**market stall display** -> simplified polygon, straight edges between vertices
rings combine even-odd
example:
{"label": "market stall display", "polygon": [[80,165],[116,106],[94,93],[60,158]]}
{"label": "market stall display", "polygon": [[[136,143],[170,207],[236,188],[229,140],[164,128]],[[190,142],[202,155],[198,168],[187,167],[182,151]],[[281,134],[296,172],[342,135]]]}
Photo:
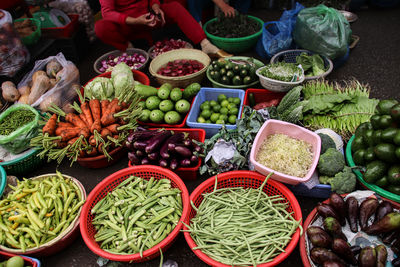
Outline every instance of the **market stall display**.
{"label": "market stall display", "polygon": [[286,92],[296,86],[301,84],[305,80],[304,71],[301,66],[293,63],[278,62],[278,63],[269,64],[264,67],[257,69],[256,74],[259,78],[261,85],[266,89],[276,92]]}
{"label": "market stall display", "polygon": [[141,49],[135,48],[129,48],[124,52],[117,50],[111,51],[101,56],[94,62],[93,67],[96,72],[100,74],[107,72],[112,71],[114,66],[122,62],[126,63],[130,68],[135,70],[139,70],[143,69],[146,65],[149,59],[148,53]]}
{"label": "market stall display", "polygon": [[161,41],[157,41],[154,46],[150,47],[148,51],[149,57],[152,59],[163,53],[173,50],[184,48],[188,48],[191,49],[194,47],[189,43],[180,39],[174,39],[170,38],[172,39],[166,39]]}

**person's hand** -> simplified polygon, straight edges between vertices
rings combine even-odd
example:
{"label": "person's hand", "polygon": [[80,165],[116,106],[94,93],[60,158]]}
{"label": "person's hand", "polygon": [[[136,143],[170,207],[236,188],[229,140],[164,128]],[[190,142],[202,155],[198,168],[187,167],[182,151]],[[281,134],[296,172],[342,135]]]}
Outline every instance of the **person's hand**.
{"label": "person's hand", "polygon": [[155,26],[157,22],[154,15],[150,14],[151,13],[147,13],[135,18],[129,17],[126,19],[126,23],[132,25],[136,24],[139,25],[145,25],[150,27],[154,27]]}
{"label": "person's hand", "polygon": [[221,10],[227,18],[228,17],[234,17],[235,15],[235,9],[231,6],[227,4],[226,4],[222,6],[221,5]]}
{"label": "person's hand", "polygon": [[158,4],[153,4],[152,9],[156,15],[156,20],[160,21],[161,22],[161,26],[165,25],[165,20],[164,13]]}

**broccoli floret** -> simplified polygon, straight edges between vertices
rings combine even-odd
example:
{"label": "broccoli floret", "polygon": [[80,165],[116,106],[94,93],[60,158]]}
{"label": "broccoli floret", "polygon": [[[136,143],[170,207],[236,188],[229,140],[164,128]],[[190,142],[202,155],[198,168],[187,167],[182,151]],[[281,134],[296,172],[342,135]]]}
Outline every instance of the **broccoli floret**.
{"label": "broccoli floret", "polygon": [[343,194],[353,192],[355,188],[356,184],[356,176],[352,171],[350,167],[346,166],[345,166],[342,172],[337,173],[334,177],[330,179],[329,183],[331,184],[332,190],[333,191],[339,194]]}
{"label": "broccoli floret", "polygon": [[324,154],[328,148],[335,148],[336,150],[336,145],[334,141],[331,137],[327,135],[322,133],[318,133],[321,139],[321,154]]}
{"label": "broccoli floret", "polygon": [[318,171],[321,176],[328,176],[332,177],[339,172],[342,171],[345,165],[345,162],[343,154],[337,150],[333,148],[328,148],[326,152],[320,156],[319,161],[317,167],[318,167]]}
{"label": "broccoli floret", "polygon": [[332,178],[333,177],[325,176],[319,176],[319,180],[321,184],[331,184],[329,183]]}

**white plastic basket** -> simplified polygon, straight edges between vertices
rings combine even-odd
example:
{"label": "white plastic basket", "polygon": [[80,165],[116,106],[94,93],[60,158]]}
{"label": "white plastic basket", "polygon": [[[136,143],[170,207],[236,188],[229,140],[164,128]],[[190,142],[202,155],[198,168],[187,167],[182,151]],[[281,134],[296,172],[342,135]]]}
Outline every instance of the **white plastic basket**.
{"label": "white plastic basket", "polygon": [[264,88],[274,92],[287,92],[294,87],[300,84],[305,80],[304,71],[301,67],[301,75],[299,76],[299,80],[295,82],[287,82],[276,80],[271,79],[266,77],[261,74],[259,72],[268,66],[265,66],[258,69],[257,69],[256,73],[259,78],[261,84]]}

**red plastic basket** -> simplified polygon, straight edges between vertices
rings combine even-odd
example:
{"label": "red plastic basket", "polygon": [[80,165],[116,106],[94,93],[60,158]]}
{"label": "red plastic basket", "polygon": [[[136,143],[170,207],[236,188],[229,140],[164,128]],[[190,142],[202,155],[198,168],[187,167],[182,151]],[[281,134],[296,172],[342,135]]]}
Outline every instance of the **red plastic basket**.
{"label": "red plastic basket", "polygon": [[[306,231],[308,227],[317,217],[317,210],[318,209],[314,208],[307,217],[305,221],[304,220],[303,228],[305,233],[300,237],[299,247],[301,259],[304,267],[310,267],[312,266],[308,258],[308,256],[306,246]],[[381,199],[390,202],[396,209],[400,209],[400,203],[398,203],[389,199],[380,196]],[[329,199],[326,200],[322,202],[328,204],[329,204]],[[340,196],[344,197],[348,194],[343,194]]]}
{"label": "red plastic basket", "polygon": [[[224,173],[218,175],[217,180],[217,189],[232,187],[259,188],[265,180],[265,176],[253,171],[232,171]],[[280,195],[288,201],[289,205],[286,211],[293,212],[294,220],[302,220],[302,215],[300,206],[296,198],[290,190],[285,186],[282,183],[269,179],[263,190],[267,195]],[[198,186],[190,195],[190,201],[192,201],[197,208],[203,200],[203,193],[213,192],[216,176],[215,176],[208,179]],[[268,263],[257,265],[261,267],[274,266],[282,262],[285,258],[289,256],[296,246],[299,240],[300,234],[300,229],[298,228],[283,253],[274,258],[274,260]],[[189,246],[196,255],[203,261],[209,265],[221,267],[229,267],[229,266],[216,261],[209,257],[200,250],[193,250],[197,245],[191,237],[189,232],[185,232],[184,235]],[[196,211],[192,208],[190,208],[189,215],[184,222],[188,225],[190,225],[190,220],[196,215]],[[186,226],[183,230],[188,230]]]}
{"label": "red plastic basket", "polygon": [[[202,162],[202,158],[199,158],[199,161],[197,165],[192,167],[180,167],[173,171],[179,176],[179,177],[185,180],[196,180],[197,178],[198,172],[197,172],[200,167]],[[200,142],[204,143],[205,139],[205,131],[202,129],[192,129],[184,128],[186,129],[178,128],[169,128],[167,129],[173,131],[176,133],[185,132],[189,134],[189,138],[196,140]],[[130,167],[134,166],[129,160],[128,165]],[[150,130],[156,130],[156,128],[150,128]]]}
{"label": "red plastic basket", "polygon": [[[166,128],[183,128],[185,127],[187,118],[189,114],[190,110],[192,107],[194,99],[193,99],[191,103],[189,111],[187,113],[184,118],[181,122],[182,123],[172,125],[170,124],[161,124],[149,122],[145,122],[137,121],[139,125],[147,126],[151,127]],[[185,89],[181,89],[182,93],[184,90]],[[158,87],[157,89],[159,89]]]}
{"label": "red plastic basket", "polygon": [[117,147],[109,153],[112,158],[113,159],[109,159],[104,156],[105,155],[100,155],[95,157],[77,158],[77,163],[83,167],[96,169],[97,168],[103,168],[111,165],[118,161],[126,152],[126,150],[122,147]]}
{"label": "red plastic basket", "polygon": [[3,261],[7,260],[12,257],[17,256],[18,256],[22,257],[24,261],[24,265],[27,266],[37,267],[39,265],[32,259],[27,257],[14,254],[2,251],[0,251],[0,259]]}
{"label": "red plastic basket", "polygon": [[285,94],[286,93],[283,93],[273,92],[266,89],[259,89],[250,88],[245,91],[244,105],[250,106],[249,95],[251,93],[254,95],[255,101],[256,104],[273,100],[273,99],[281,100]]}
{"label": "red plastic basket", "polygon": [[[90,250],[99,256],[113,261],[134,262],[141,262],[149,260],[156,257],[160,254],[159,250],[160,248],[163,252],[167,250],[178,235],[183,226],[182,221],[186,220],[189,213],[189,193],[183,181],[174,173],[167,169],[151,165],[143,165],[123,169],[107,177],[94,188],[89,195],[82,209],[80,220],[80,230],[84,241]],[[135,175],[148,180],[152,177],[157,180],[164,179],[170,180],[172,188],[179,188],[181,192],[183,207],[182,214],[178,224],[166,238],[158,244],[151,248],[143,252],[143,259],[139,253],[126,255],[114,254],[105,251],[100,248],[99,244],[95,241],[94,236],[96,232],[95,228],[91,223],[94,217],[90,212],[96,203],[106,196],[106,194],[112,190],[131,175]]]}
{"label": "red plastic basket", "polygon": [[43,37],[51,39],[55,39],[70,38],[77,29],[79,25],[79,15],[77,14],[68,14],[69,18],[72,19],[70,23],[62,27],[57,27],[41,28],[42,34]]}

